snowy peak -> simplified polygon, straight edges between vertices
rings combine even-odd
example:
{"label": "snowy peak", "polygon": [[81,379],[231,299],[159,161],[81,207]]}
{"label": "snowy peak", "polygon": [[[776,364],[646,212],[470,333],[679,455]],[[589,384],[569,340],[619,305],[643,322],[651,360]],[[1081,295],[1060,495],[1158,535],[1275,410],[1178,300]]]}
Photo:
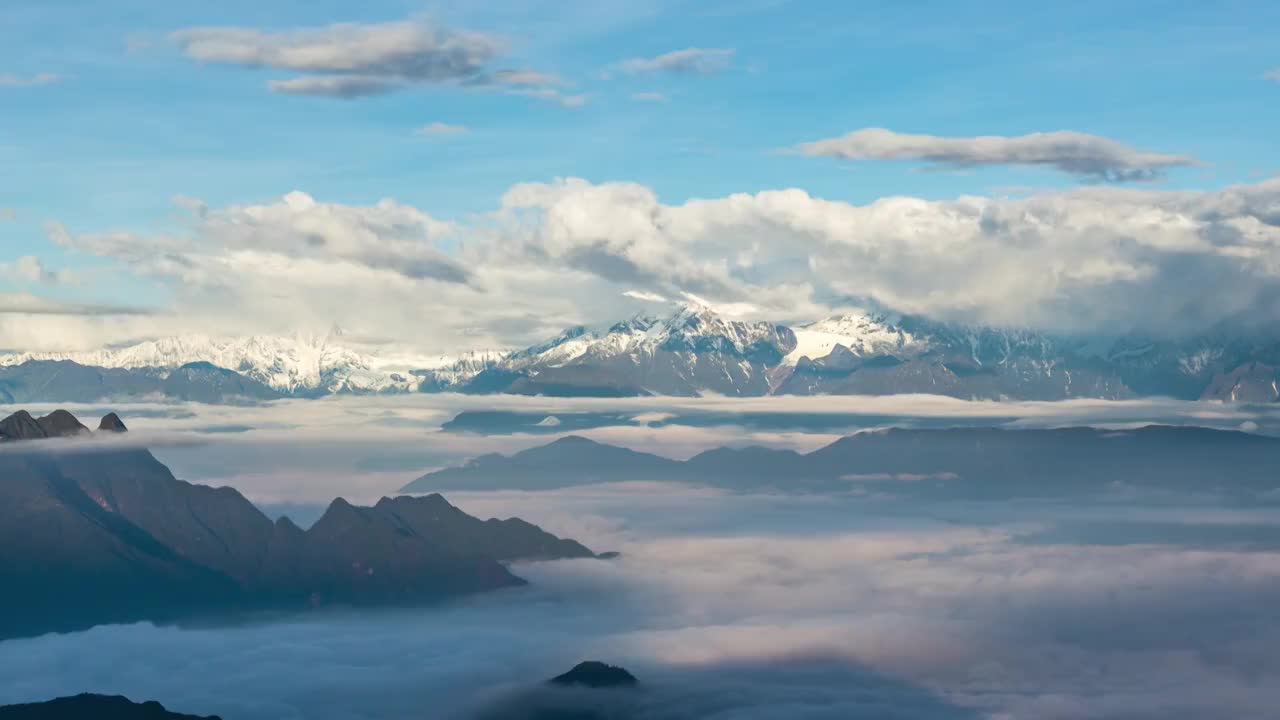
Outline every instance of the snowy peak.
{"label": "snowy peak", "polygon": [[614,324],[603,330],[593,330],[580,326],[568,330],[549,341],[511,355],[505,365],[514,369],[536,366],[559,367],[578,362],[607,360],[625,355],[652,355],[660,351],[679,353],[728,353],[739,356],[762,354],[766,362],[775,353],[774,363],[794,347],[795,339],[790,329],[767,322],[748,322],[727,320],[706,306],[687,304],[679,307],[668,317],[639,315]]}
{"label": "snowy peak", "polygon": [[107,368],[176,370],[201,363],[233,371],[282,393],[308,395],[348,392],[356,393],[409,392],[418,388],[420,371],[453,379],[446,384],[463,381],[499,361],[503,355],[495,351],[478,351],[456,356],[377,356],[340,344],[333,335],[297,333],[291,336],[258,335],[236,338],[226,338],[195,334],[160,338],[122,347],[83,352],[9,354],[0,356],[0,366],[13,366],[32,360],[68,360],[84,365]]}
{"label": "snowy peak", "polygon": [[784,365],[794,366],[804,357],[815,360],[825,357],[841,345],[856,357],[883,355],[915,354],[925,351],[929,346],[927,338],[912,333],[902,328],[897,317],[887,313],[875,313],[859,311],[831,317],[795,328],[796,347],[782,360]]}

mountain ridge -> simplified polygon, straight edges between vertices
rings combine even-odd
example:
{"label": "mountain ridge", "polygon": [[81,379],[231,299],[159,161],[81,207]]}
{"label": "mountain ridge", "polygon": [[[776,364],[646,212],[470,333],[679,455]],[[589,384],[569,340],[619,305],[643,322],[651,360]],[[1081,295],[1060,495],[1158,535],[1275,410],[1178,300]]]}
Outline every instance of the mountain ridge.
{"label": "mountain ridge", "polygon": [[[576,541],[559,538],[517,518],[480,521],[452,505],[442,496],[384,498],[371,507],[355,506],[340,498],[306,531],[286,519],[274,522],[237,491],[179,481],[147,449],[93,445],[77,448],[48,441],[48,434],[7,440],[0,456],[0,587],[0,637],[82,628],[107,622],[160,621],[261,610],[296,611],[319,606],[414,604],[526,584],[506,567],[516,561],[596,557]],[[27,413],[17,413],[0,422],[0,427],[29,426]]]}
{"label": "mountain ridge", "polygon": [[547,490],[601,483],[659,481],[718,487],[732,491],[912,495],[935,497],[993,498],[1046,497],[1115,492],[1125,488],[1222,494],[1251,502],[1270,504],[1280,500],[1280,483],[1273,469],[1280,466],[1280,438],[1191,426],[1151,425],[1123,430],[1076,427],[1045,429],[978,427],[868,431],[847,436],[807,453],[756,446],[710,449],[683,461],[582,439],[566,442],[566,438],[508,455],[492,455],[425,474],[402,487],[402,492],[485,490]]}
{"label": "mountain ridge", "polygon": [[229,339],[195,335],[147,341],[126,347],[81,353],[12,353],[0,355],[0,402],[85,401],[152,396],[206,402],[254,401],[339,394],[446,392],[615,397],[650,395],[695,396],[709,393],[728,396],[927,393],[963,398],[1045,400],[1076,398],[1126,399],[1150,396],[1242,402],[1280,402],[1280,339],[1240,336],[1222,332],[1181,340],[1057,335],[1030,330],[960,325],[878,310],[857,310],[796,326],[730,319],[704,305],[690,303],[661,316],[643,314],[599,328],[575,325],[546,341],[518,350],[471,351],[454,356],[376,355],[344,345],[342,336],[256,336]]}

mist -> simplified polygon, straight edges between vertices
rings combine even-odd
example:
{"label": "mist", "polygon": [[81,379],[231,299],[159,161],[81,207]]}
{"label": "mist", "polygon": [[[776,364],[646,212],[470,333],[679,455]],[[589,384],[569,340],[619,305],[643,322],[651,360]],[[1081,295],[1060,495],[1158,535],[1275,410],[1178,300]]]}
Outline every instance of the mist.
{"label": "mist", "polygon": [[[845,497],[742,495],[654,482],[539,492],[454,493],[450,500],[478,517],[517,515],[621,558],[525,564],[514,569],[532,585],[418,610],[325,614],[216,627],[119,626],[0,643],[0,704],[92,690],[155,699],[184,712],[221,714],[227,720],[362,718],[513,718],[532,707],[560,703],[606,704],[618,718],[976,718],[980,717],[1127,718],[1276,717],[1280,701],[1280,625],[1273,611],[1280,599],[1280,516],[1273,510],[1206,506],[1195,498],[1149,503],[929,503]],[[585,658],[621,664],[641,678],[635,693],[553,691],[542,684]]]}

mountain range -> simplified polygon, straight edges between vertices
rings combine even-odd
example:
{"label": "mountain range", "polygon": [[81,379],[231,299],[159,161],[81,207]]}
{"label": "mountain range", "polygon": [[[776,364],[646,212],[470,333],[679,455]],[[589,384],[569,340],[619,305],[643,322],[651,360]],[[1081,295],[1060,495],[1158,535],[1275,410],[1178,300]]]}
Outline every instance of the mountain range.
{"label": "mountain range", "polygon": [[[274,522],[236,491],[181,482],[147,450],[111,442],[79,443],[92,432],[64,410],[37,419],[21,410],[0,422],[0,588],[0,638],[76,629],[103,623],[148,620],[166,621],[250,611],[295,611],[319,606],[410,604],[525,584],[505,566],[512,561],[595,557],[585,546],[552,535],[519,519],[479,521],[453,506],[441,496],[383,498],[373,507],[360,507],[336,498],[316,523],[304,531],[285,516]],[[103,419],[96,434],[125,432],[124,424],[114,414]]]}
{"label": "mountain range", "polygon": [[1280,438],[1196,427],[1154,425],[1124,431],[1083,427],[1009,430],[993,428],[899,429],[856,433],[809,453],[755,446],[711,449],[682,461],[601,443],[573,435],[510,455],[491,454],[424,475],[404,486],[403,492],[433,492],[447,490],[541,490],[609,482],[662,481],[705,485],[740,491],[847,493],[956,499],[993,499],[1063,497],[1138,490],[1160,493],[1211,494],[1245,502],[1271,504],[1280,501]]}
{"label": "mountain range", "polygon": [[603,328],[573,327],[542,343],[519,350],[474,351],[450,356],[417,356],[355,349],[342,335],[226,338],[191,336],[164,338],[106,350],[72,353],[11,353],[0,355],[0,402],[88,402],[150,397],[213,402],[350,394],[430,392],[497,393],[558,396],[723,395],[731,396],[930,393],[965,398],[1052,400],[1071,398],[1119,399],[1150,396],[1242,402],[1280,401],[1280,338],[1225,333],[1177,340],[1056,335],[1033,331],[964,326],[880,311],[860,311],[797,326],[729,319],[705,306],[688,304],[663,317],[639,316]]}

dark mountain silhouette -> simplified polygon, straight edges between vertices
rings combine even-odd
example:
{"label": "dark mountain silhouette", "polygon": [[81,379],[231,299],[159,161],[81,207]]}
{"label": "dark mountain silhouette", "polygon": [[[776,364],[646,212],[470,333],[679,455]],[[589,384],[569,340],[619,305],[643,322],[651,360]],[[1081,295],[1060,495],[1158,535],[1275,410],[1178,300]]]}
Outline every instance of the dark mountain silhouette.
{"label": "dark mountain silhouette", "polygon": [[624,668],[597,661],[583,661],[566,673],[548,680],[549,684],[567,686],[579,686],[593,688],[630,687],[638,684],[637,678]]}
{"label": "dark mountain silhouette", "polygon": [[158,702],[152,701],[135,703],[122,696],[111,696],[91,694],[81,694],[43,702],[0,706],[0,720],[222,720],[216,716],[198,716],[171,712]]}
{"label": "dark mountain silhouette", "polygon": [[[402,492],[425,492],[444,487],[484,490],[518,487],[522,489],[548,489],[572,485],[656,479],[679,470],[679,464],[666,458],[599,443],[579,436],[569,435],[545,445],[529,449],[511,456],[488,454],[472,459],[462,466],[433,472],[406,485]],[[517,486],[511,483],[519,477]]]}
{"label": "dark mountain silhouette", "polygon": [[1012,430],[992,428],[898,429],[854,434],[808,454],[758,447],[713,449],[682,462],[572,437],[510,455],[487,455],[460,466],[430,473],[406,485],[404,492],[421,492],[452,489],[542,489],[627,480],[656,480],[704,484],[736,490],[775,490],[805,492],[879,492],[940,497],[993,498],[1056,496],[1107,491],[1130,486],[1177,492],[1220,493],[1274,502],[1280,483],[1280,439],[1241,432],[1192,427],[1154,425],[1128,430],[1077,428]]}
{"label": "dark mountain silhouette", "polygon": [[[502,564],[508,561],[592,557],[592,552],[578,543],[556,537],[519,519],[481,521],[452,506],[442,496],[384,498],[372,507],[356,507],[339,498],[310,529],[304,531],[286,518],[273,522],[235,490],[180,482],[145,449],[57,446],[37,441],[15,443],[0,455],[0,588],[0,637],[75,629],[103,623],[149,619],[161,621],[255,609],[287,610],[330,605],[410,604],[524,584]],[[0,421],[2,428],[40,428],[23,412]]]}
{"label": "dark mountain silhouette", "polygon": [[112,412],[105,415],[101,420],[98,426],[98,431],[115,432],[127,432],[127,427],[116,413]]}

